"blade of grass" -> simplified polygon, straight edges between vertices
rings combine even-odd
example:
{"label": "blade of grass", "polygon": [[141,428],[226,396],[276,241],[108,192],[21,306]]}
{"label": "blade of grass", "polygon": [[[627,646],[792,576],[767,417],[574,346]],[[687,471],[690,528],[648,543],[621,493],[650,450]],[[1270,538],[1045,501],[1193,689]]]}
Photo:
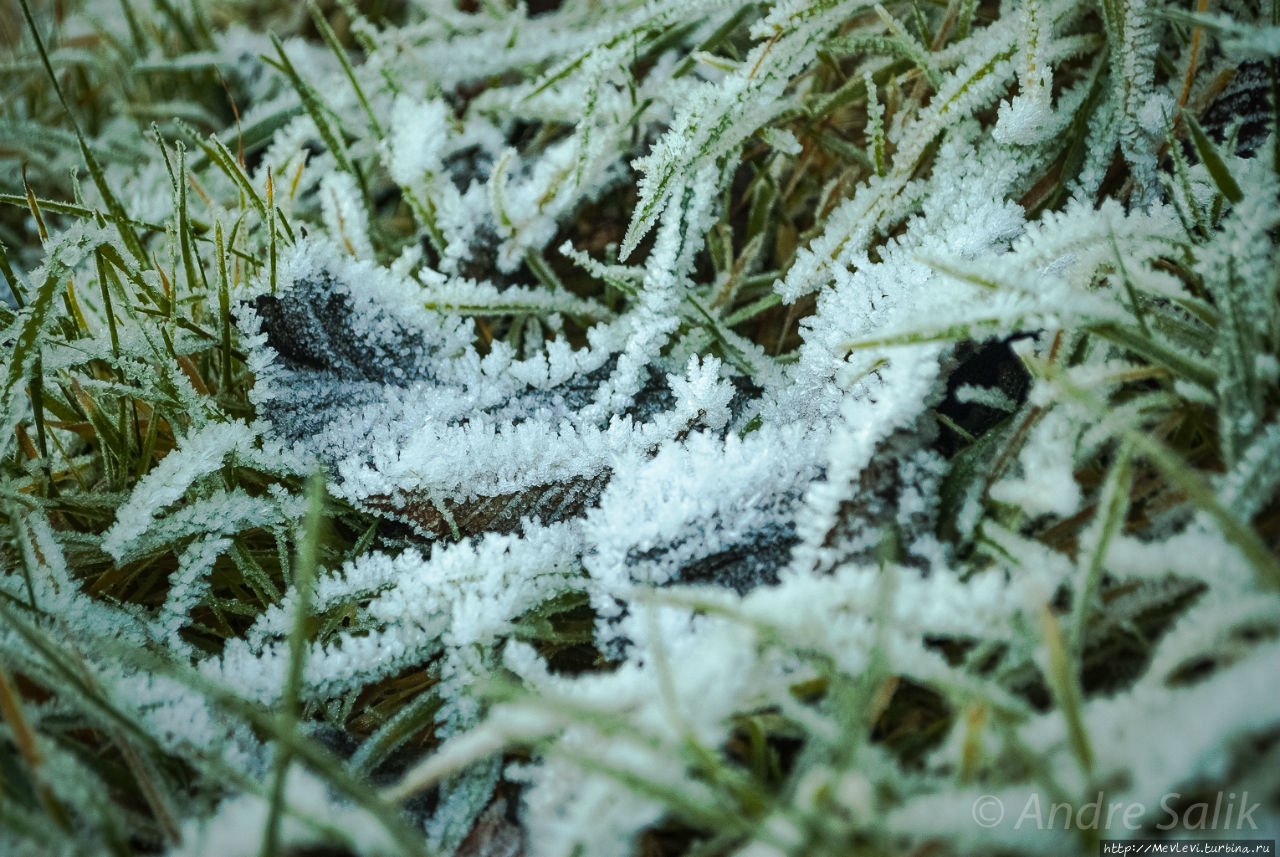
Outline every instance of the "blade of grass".
{"label": "blade of grass", "polygon": [[106,316],[113,356],[118,363],[120,357],[119,336],[109,286],[109,279],[104,258],[100,248],[96,248],[94,252],[95,262],[103,302],[104,312]]}
{"label": "blade of grass", "polygon": [[1102,577],[1108,548],[1117,533],[1122,529],[1129,507],[1129,494],[1132,483],[1132,462],[1129,445],[1122,445],[1108,473],[1099,503],[1094,528],[1096,540],[1085,561],[1081,562],[1073,597],[1072,610],[1066,643],[1069,653],[1078,661],[1083,655],[1083,641],[1085,625]]}
{"label": "blade of grass", "polygon": [[43,758],[36,743],[35,732],[25,715],[17,692],[7,670],[0,666],[0,715],[8,725],[15,744],[26,766],[40,801],[48,816],[58,828],[64,831],[71,831],[70,817],[65,808],[42,779]]}
{"label": "blade of grass", "polygon": [[736,30],[746,21],[747,17],[756,12],[755,4],[744,4],[736,11],[709,36],[694,49],[676,68],[672,75],[672,79],[680,78],[693,70],[697,63],[694,54],[714,51]]}
{"label": "blade of grass", "polygon": [[[42,210],[58,214],[64,214],[84,219],[97,218],[102,216],[100,212],[82,205],[37,197],[36,201]],[[161,224],[125,217],[123,222],[135,227],[154,232],[163,232],[165,227]],[[28,201],[25,195],[13,194],[0,194],[0,204],[23,206],[28,206]],[[116,218],[115,214],[108,212],[105,221],[118,224],[122,222]]]}
{"label": "blade of grass", "polygon": [[1226,199],[1235,205],[1243,201],[1243,194],[1238,184],[1223,160],[1217,148],[1207,136],[1191,112],[1184,109],[1182,115],[1187,124],[1197,151],[1215,184]]}
{"label": "blade of grass", "polygon": [[[39,338],[62,278],[66,273],[66,267],[61,260],[61,246],[54,250],[46,267],[46,277],[27,310],[21,329],[13,343],[7,373],[0,391],[0,401],[5,413],[4,423],[0,428],[0,437],[11,436],[22,416],[24,409],[19,405],[18,398],[22,392],[22,381],[31,377],[40,360]],[[42,456],[47,456],[47,450],[41,449]],[[38,412],[36,420],[43,420]]]}
{"label": "blade of grass", "polygon": [[443,700],[438,692],[428,689],[399,710],[384,724],[364,741],[350,760],[354,769],[366,776],[400,745],[416,733],[432,725],[436,712],[443,706]]}
{"label": "blade of grass", "polygon": [[275,294],[277,290],[277,280],[278,240],[276,224],[276,216],[277,212],[274,199],[274,181],[270,165],[268,165],[267,170],[268,235],[269,273],[270,293]]}
{"label": "blade of grass", "polygon": [[42,241],[48,241],[49,234],[34,193],[30,185],[27,180],[26,171],[26,165],[24,164],[22,170],[22,182],[27,202],[28,207],[36,224],[38,233]]}
{"label": "blade of grass", "polygon": [[153,0],[154,5],[186,45],[190,52],[197,52],[206,46],[202,45],[188,23],[171,3],[167,0]]}
{"label": "blade of grass", "polygon": [[129,31],[135,53],[140,56],[145,55],[147,51],[146,41],[136,15],[129,0],[119,0],[123,16]]}
{"label": "blade of grass", "polygon": [[[185,148],[179,140],[177,144],[178,166],[175,174],[163,142],[159,143],[166,167],[169,173],[176,199],[176,207],[178,218],[178,243],[188,290],[194,294],[197,288],[194,254],[188,209]],[[219,257],[222,249],[218,249]]]}
{"label": "blade of grass", "polygon": [[5,245],[0,241],[0,274],[3,274],[19,310],[27,305],[23,294],[27,287],[25,283],[21,283],[18,276],[12,266]]}
{"label": "blade of grass", "polygon": [[[306,655],[308,623],[312,588],[316,573],[325,491],[323,474],[317,470],[310,478],[307,487],[307,508],[302,535],[294,565],[293,582],[296,596],[293,623],[289,637],[289,666],[277,717],[282,731],[296,730],[300,711],[299,701]],[[293,755],[288,747],[277,747],[268,814],[263,835],[262,857],[272,857],[279,853],[279,836],[287,774]]]}
{"label": "blade of grass", "polygon": [[215,243],[218,260],[219,320],[221,331],[221,381],[220,394],[229,395],[231,391],[232,377],[232,360],[230,302],[230,289],[227,272],[222,226],[220,222],[215,227]]}
{"label": "blade of grass", "polygon": [[730,328],[747,321],[759,314],[782,303],[781,295],[771,291],[769,294],[734,312],[722,321],[724,326]]}
{"label": "blade of grass", "polygon": [[235,157],[221,141],[211,135],[207,142],[195,137],[197,143],[211,160],[224,172],[241,191],[258,212],[264,222],[268,219],[265,203],[240,165]]}
{"label": "blade of grass", "polygon": [[263,59],[278,68],[284,73],[302,101],[303,105],[312,119],[326,146],[335,159],[339,168],[357,178],[361,178],[348,159],[345,149],[326,117],[329,112],[318,92],[300,76],[288,57],[278,36],[272,33],[270,37],[279,57],[279,62],[274,61],[264,55]]}
{"label": "blade of grass", "polygon": [[370,121],[370,126],[379,140],[385,137],[383,129],[372,109],[361,86],[357,80],[351,62],[328,21],[313,0],[308,0],[307,5],[318,31],[338,60],[362,107]]}
{"label": "blade of grass", "polygon": [[1061,626],[1049,605],[1044,603],[1039,610],[1040,630],[1047,652],[1045,677],[1057,705],[1066,719],[1068,736],[1073,752],[1086,776],[1093,770],[1094,756],[1083,715],[1077,664],[1063,637]]}
{"label": "blade of grass", "polygon": [[[249,152],[268,143],[278,131],[303,112],[304,108],[300,103],[280,110],[248,125],[238,134],[234,128],[218,137],[223,146],[229,149],[231,143],[236,142],[244,151]],[[210,159],[207,153],[190,162],[190,170],[199,173],[208,165]]]}

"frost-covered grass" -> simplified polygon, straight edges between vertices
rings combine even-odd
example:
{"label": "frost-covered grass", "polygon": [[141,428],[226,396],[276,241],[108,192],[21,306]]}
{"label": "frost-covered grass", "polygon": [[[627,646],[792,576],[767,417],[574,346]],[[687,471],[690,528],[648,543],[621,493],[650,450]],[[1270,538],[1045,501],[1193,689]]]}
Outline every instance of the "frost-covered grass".
{"label": "frost-covered grass", "polygon": [[70,6],[26,0],[0,11],[0,270],[11,294],[1,306],[0,853],[16,855],[582,855],[1096,854],[1098,839],[1280,834],[1280,135],[1280,4],[1276,2],[711,0],[263,4],[234,0],[87,0]]}

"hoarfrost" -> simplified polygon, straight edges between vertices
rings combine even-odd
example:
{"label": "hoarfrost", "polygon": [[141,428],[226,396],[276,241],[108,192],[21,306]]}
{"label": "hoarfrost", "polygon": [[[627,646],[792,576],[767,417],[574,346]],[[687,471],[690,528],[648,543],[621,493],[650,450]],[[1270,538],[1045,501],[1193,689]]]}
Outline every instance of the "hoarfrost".
{"label": "hoarfrost", "polygon": [[[606,15],[586,1],[548,11],[421,0],[399,28],[353,20],[365,60],[350,72],[330,53],[290,39],[284,51],[311,88],[297,95],[253,56],[272,46],[240,29],[217,33],[211,50],[154,68],[227,67],[255,102],[245,119],[274,129],[251,170],[234,163],[202,190],[229,239],[234,271],[184,327],[167,318],[154,337],[134,311],[163,316],[197,290],[185,222],[149,240],[134,285],[146,306],[113,307],[87,261],[135,255],[110,228],[86,221],[55,232],[4,332],[8,427],[27,418],[21,387],[81,370],[75,393],[149,398],[172,431],[172,448],[120,498],[109,527],[76,543],[52,523],[56,498],[31,489],[38,467],[76,462],[44,453],[3,501],[21,574],[0,579],[25,624],[0,629],[6,660],[33,679],[102,685],[92,729],[121,722],[237,781],[218,805],[190,806],[175,855],[256,853],[271,803],[248,787],[284,750],[250,714],[281,704],[300,655],[303,714],[347,730],[366,704],[371,731],[340,770],[399,777],[389,796],[437,788],[421,826],[432,846],[455,852],[500,790],[513,786],[530,855],[625,856],[674,809],[746,853],[804,853],[812,830],[885,848],[930,831],[961,850],[1046,847],[1017,831],[973,826],[971,778],[1006,797],[1037,783],[1021,762],[1037,758],[1071,795],[1104,781],[1135,802],[1226,777],[1234,747],[1275,730],[1277,562],[1252,526],[1277,500],[1275,170],[1241,150],[1161,179],[1158,159],[1182,92],[1162,63],[1173,32],[1155,3],[1102,4],[1105,36],[1092,36],[1081,3],[1021,0],[992,22],[955,20],[975,4],[949,3],[945,28],[917,8],[919,39],[881,5],[861,2],[634,2]],[[285,784],[284,846],[336,841],[370,854],[393,848],[381,826],[296,765]],[[289,553],[305,504],[291,486],[315,467],[323,471],[334,526],[368,528],[349,557],[320,554],[306,623]],[[98,550],[119,568],[173,554],[144,605],[106,605],[73,573],[68,556]],[[114,224],[176,217],[178,195],[155,164],[109,171],[134,183]],[[242,368],[255,414],[227,413],[187,366],[213,340],[211,355]],[[940,740],[907,749],[873,730],[886,709],[923,694]],[[800,231],[788,197],[832,147],[853,165],[823,188],[821,214]],[[54,337],[47,315],[64,280],[82,297],[84,335]],[[822,128],[865,97],[867,164]],[[97,652],[124,644],[146,653],[167,646],[190,671],[165,676]],[[1274,27],[1245,32],[1223,16],[1197,17],[1256,53],[1273,55]],[[74,755],[43,745],[63,793],[87,795]],[[1003,385],[969,363],[985,344],[1029,383]],[[744,333],[778,305],[786,323],[772,353]],[[58,633],[87,667],[46,663],[41,644]],[[1213,448],[1195,468],[1169,450],[1192,434]],[[1127,207],[1109,177],[1117,149],[1135,181]],[[245,560],[248,532],[276,553],[271,574]],[[226,567],[254,599],[227,617]],[[415,700],[383,721],[376,702],[405,688]],[[620,199],[633,209],[626,225],[589,222]],[[1108,656],[1139,647],[1132,676],[1108,672]],[[850,21],[883,24],[850,50]],[[760,210],[738,211],[741,185],[757,188]],[[80,425],[60,418],[49,436],[73,442]],[[34,707],[37,724],[66,718],[53,703]],[[904,85],[884,53],[919,68]],[[831,65],[842,82],[834,96],[817,85]],[[227,629],[201,640],[206,610]]]}

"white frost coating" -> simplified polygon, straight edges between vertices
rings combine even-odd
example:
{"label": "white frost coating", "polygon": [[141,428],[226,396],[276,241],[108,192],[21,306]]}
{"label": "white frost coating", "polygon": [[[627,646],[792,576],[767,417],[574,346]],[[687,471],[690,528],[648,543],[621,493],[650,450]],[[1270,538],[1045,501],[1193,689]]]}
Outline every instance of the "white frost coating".
{"label": "white frost coating", "polygon": [[842,406],[841,420],[832,433],[828,448],[829,462],[826,479],[811,484],[805,498],[805,513],[796,520],[801,543],[793,555],[791,568],[803,572],[827,566],[833,560],[833,551],[825,544],[828,534],[836,524],[841,502],[851,491],[854,482],[871,461],[877,445],[896,429],[907,427],[917,418],[927,397],[931,395],[937,381],[937,348],[924,348],[903,351],[879,373],[880,384],[866,384],[859,395],[850,396]]}
{"label": "white frost coating", "polygon": [[[509,493],[527,485],[573,478],[598,471],[613,453],[617,433],[591,428],[579,430],[567,422],[554,427],[532,422],[507,427],[474,420],[461,429],[440,425],[428,418],[404,439],[399,437],[371,438],[368,463],[341,464],[339,471],[347,491],[358,497],[385,493],[389,490],[429,489],[448,495],[466,496],[470,492],[489,494]],[[438,453],[443,448],[450,450],[447,457]]]}
{"label": "white frost coating", "polygon": [[[329,796],[327,783],[296,764],[289,770],[284,791],[284,802],[289,811],[280,821],[279,842],[282,848],[302,848],[332,841],[333,832],[338,832],[342,840],[363,853],[378,854],[393,854],[398,847],[378,821],[361,809],[336,802]],[[262,846],[262,834],[270,809],[269,799],[259,794],[241,794],[223,800],[215,814],[206,820],[185,822],[182,832],[183,843],[167,852],[167,857],[251,857],[260,853]]]}
{"label": "white frost coating", "polygon": [[[322,464],[339,529],[381,517],[357,557],[334,562],[327,539],[315,582],[300,701],[319,741],[381,715],[388,692],[419,692],[405,721],[377,724],[349,761],[441,785],[436,811],[407,807],[436,850],[452,853],[505,781],[525,783],[516,806],[530,855],[630,856],[673,810],[751,857],[792,857],[855,841],[887,851],[928,834],[954,852],[1058,851],[1062,840],[974,824],[973,799],[987,791],[1020,808],[1037,780],[1009,759],[1039,758],[1073,800],[1097,783],[1151,807],[1166,790],[1229,784],[1238,749],[1276,731],[1279,611],[1266,560],[1239,535],[1273,507],[1280,484],[1274,272],[1277,185],[1270,157],[1222,156],[1245,199],[1230,205],[1204,165],[1156,170],[1183,79],[1154,69],[1158,46],[1181,68],[1180,39],[1155,1],[1118,4],[1119,21],[1070,0],[1015,0],[942,31],[943,6],[833,2],[569,2],[535,15],[523,4],[419,0],[403,26],[351,22],[364,48],[352,73],[369,106],[327,50],[291,40],[287,53],[320,95],[360,179],[342,171],[295,93],[257,56],[273,46],[240,29],[216,30],[205,54],[144,59],[142,69],[220,67],[253,102],[243,119],[277,126],[248,181],[279,207],[275,282],[257,206],[233,180],[193,165],[192,209],[237,229],[234,372],[251,390],[258,423],[226,422],[223,395],[199,392],[171,355],[216,356],[211,313],[159,336],[116,305],[120,339],[112,338],[92,260],[95,246],[120,248],[115,226],[78,221],[52,233],[88,326],[77,339],[41,332],[46,393],[68,376],[90,397],[135,397],[178,426],[175,447],[127,494],[100,543],[117,566],[103,581],[161,564],[146,605],[106,605],[76,563],[97,544],[70,536],[30,467],[3,503],[21,573],[0,575],[3,599],[71,649],[114,710],[228,794],[219,806],[173,792],[185,836],[173,855],[257,853],[268,804],[234,785],[263,780],[279,747],[189,684],[147,673],[111,651],[166,647],[219,687],[268,709],[281,701],[300,600],[288,577],[304,503],[294,478]],[[1158,467],[1135,451],[1130,517],[1110,538],[1083,616],[1071,612],[1103,529],[1096,477],[1137,432],[1180,454],[1187,413],[1215,416],[1204,432],[1222,473],[1193,472],[1223,508],[1200,514],[1177,493],[1146,493]],[[371,855],[391,847],[374,825],[302,775],[290,779],[286,802],[335,830],[323,834],[284,822],[286,848],[332,843]],[[1043,712],[1047,606],[1084,667],[1082,714],[1096,767],[1082,772],[1059,704]],[[1273,56],[1274,28],[1240,29],[1256,3],[1202,21],[1210,41],[1187,103],[1199,108],[1233,43]],[[903,766],[895,733],[881,739],[870,721],[915,696],[938,697],[940,744]],[[107,171],[132,219],[172,219],[167,170],[113,158]],[[254,582],[257,561],[279,589],[245,597],[226,643],[190,624]],[[1152,642],[1140,673],[1100,686],[1098,657],[1140,632]],[[94,799],[82,762],[42,736],[58,798]],[[0,628],[5,663],[52,686],[59,678],[15,627]],[[829,136],[865,115],[872,162],[829,172],[842,155]],[[35,727],[66,730],[62,697],[28,706]],[[153,293],[199,291],[178,271],[137,275]],[[25,415],[29,357],[12,375],[13,424]],[[49,463],[78,467],[78,430],[48,426],[68,448]],[[824,113],[827,82],[871,88]],[[1072,201],[1038,211],[1061,164]],[[1139,188],[1106,180],[1119,150]],[[146,251],[167,267],[163,230],[145,230]],[[805,749],[774,770],[770,756],[798,736]],[[403,742],[409,718],[444,743]],[[971,353],[1001,353],[997,382]],[[1078,171],[1067,132],[1088,129]],[[105,122],[102,138],[121,139],[130,119]],[[23,310],[0,339],[17,339],[32,312]],[[841,39],[865,35],[870,49],[843,52]],[[784,220],[802,231],[793,257]],[[921,66],[900,76],[893,56]]]}
{"label": "white frost coating", "polygon": [[[580,574],[574,559],[582,548],[577,524],[558,524],[543,528],[529,524],[524,536],[491,534],[476,542],[437,548],[429,559],[412,550],[395,557],[379,552],[345,565],[340,575],[322,575],[317,582],[317,608],[348,598],[365,603],[358,625],[323,645],[311,645],[306,661],[307,697],[322,700],[335,697],[421,662],[444,650],[447,654],[441,675],[457,695],[455,702],[465,708],[470,704],[462,690],[479,676],[468,676],[463,668],[467,652],[492,643],[511,631],[513,621],[528,607],[571,587]],[[238,693],[270,706],[280,698],[289,658],[286,640],[296,601],[269,612],[246,639],[231,639],[220,657],[202,662],[204,676],[235,688]]]}
{"label": "white frost coating", "polygon": [[126,562],[132,561],[163,546],[197,535],[209,534],[218,535],[231,534],[254,527],[267,527],[282,521],[287,517],[282,511],[279,504],[268,498],[252,496],[240,488],[230,492],[217,490],[208,497],[197,498],[154,521],[144,534],[133,540],[117,555],[117,559]]}
{"label": "white frost coating", "polygon": [[404,187],[414,187],[424,182],[440,170],[442,163],[441,159],[449,141],[451,116],[447,107],[441,99],[419,101],[406,95],[400,95],[395,99],[385,145],[387,168],[393,180]]}
{"label": "white frost coating", "polygon": [[[817,445],[817,436],[799,425],[762,429],[739,441],[733,434],[723,440],[708,432],[693,433],[684,443],[664,445],[655,457],[633,454],[616,462],[614,476],[597,509],[588,514],[585,535],[596,549],[586,562],[594,580],[621,593],[634,580],[662,585],[672,579],[683,565],[738,543],[763,527],[788,522],[795,495],[817,474],[813,451]],[[705,490],[714,483],[716,491]]]}
{"label": "white frost coating", "polygon": [[1075,467],[1073,444],[1076,428],[1065,407],[1049,412],[1034,428],[1018,459],[1022,472],[1019,476],[1007,478],[995,484],[991,490],[992,497],[1000,501],[1020,506],[1030,514],[1054,514],[1067,518],[1077,510],[1081,501],[1081,491],[1073,475]]}
{"label": "white frost coating", "polygon": [[1051,39],[1052,22],[1045,20],[1045,10],[1040,0],[1023,0],[1019,13],[1023,30],[1019,45],[1021,65],[1020,91],[1016,96],[1000,105],[997,123],[992,133],[995,140],[1002,143],[1033,144],[1042,141],[1053,130],[1049,127],[1052,120],[1051,97],[1053,74],[1046,55],[1045,44]]}
{"label": "white frost coating", "polygon": [[1043,141],[1045,130],[1050,127],[1053,117],[1047,94],[1042,91],[1034,95],[1020,94],[1000,105],[997,125],[993,133],[997,141],[1026,145]]}
{"label": "white frost coating", "polygon": [[962,385],[956,391],[956,399],[962,403],[974,403],[1005,412],[1012,412],[1017,410],[1017,403],[1007,394],[1003,391],[992,387],[980,387],[973,385]]}
{"label": "white frost coating", "polygon": [[209,424],[182,439],[177,450],[169,454],[138,483],[128,501],[117,511],[116,520],[104,538],[103,549],[118,559],[123,556],[130,542],[144,533],[163,509],[179,500],[196,479],[219,468],[229,453],[253,443],[257,434],[241,421]]}
{"label": "white frost coating", "polygon": [[208,575],[218,557],[231,546],[230,539],[210,536],[193,542],[179,557],[179,566],[170,577],[170,589],[157,621],[160,627],[168,632],[168,642],[178,650],[185,648],[185,644],[177,634],[188,621],[187,612],[200,601],[206,588],[202,579]]}
{"label": "white frost coating", "polygon": [[319,191],[322,207],[322,215],[327,231],[334,242],[344,247],[349,254],[357,259],[370,260],[374,257],[368,234],[368,215],[355,180],[349,173],[337,171],[328,174],[322,179]]}

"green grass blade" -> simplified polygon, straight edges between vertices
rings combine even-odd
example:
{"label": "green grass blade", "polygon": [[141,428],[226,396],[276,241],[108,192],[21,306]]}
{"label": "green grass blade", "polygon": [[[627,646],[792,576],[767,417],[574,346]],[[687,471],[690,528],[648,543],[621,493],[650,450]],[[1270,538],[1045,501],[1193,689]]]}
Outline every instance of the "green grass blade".
{"label": "green grass blade", "polygon": [[61,281],[67,270],[61,260],[59,247],[47,263],[45,279],[28,307],[20,331],[13,343],[7,372],[0,393],[0,402],[4,409],[4,423],[0,428],[0,437],[11,438],[24,410],[18,402],[23,393],[22,384],[39,362],[39,339],[52,307]]}
{"label": "green grass blade", "polygon": [[[302,685],[307,643],[307,636],[312,587],[316,574],[320,536],[324,507],[325,487],[323,473],[315,472],[309,480],[307,487],[307,508],[302,537],[294,566],[293,581],[296,596],[293,623],[289,637],[289,665],[281,700],[279,718],[282,730],[295,730],[299,716],[299,701]],[[277,749],[268,816],[263,836],[262,857],[275,857],[279,848],[279,832],[286,779],[292,755],[286,747]]]}
{"label": "green grass blade", "polygon": [[376,137],[380,139],[385,137],[382,126],[371,107],[363,90],[356,78],[354,69],[346,53],[329,23],[313,0],[308,0],[307,5],[313,21],[325,42],[338,60],[359,101],[369,120]]}
{"label": "green grass blade", "polygon": [[[271,39],[279,58],[279,62],[271,62],[284,73],[302,101],[303,105],[315,124],[326,146],[335,159],[340,169],[359,179],[359,175],[349,160],[345,148],[329,121],[329,111],[319,93],[301,77],[289,59],[279,38],[273,33]],[[270,63],[269,58],[263,57]]]}
{"label": "green grass blade", "polygon": [[1235,205],[1243,201],[1243,194],[1238,184],[1223,160],[1217,148],[1207,136],[1193,115],[1188,111],[1184,111],[1182,115],[1186,121],[1198,153],[1215,184],[1226,199]]}

